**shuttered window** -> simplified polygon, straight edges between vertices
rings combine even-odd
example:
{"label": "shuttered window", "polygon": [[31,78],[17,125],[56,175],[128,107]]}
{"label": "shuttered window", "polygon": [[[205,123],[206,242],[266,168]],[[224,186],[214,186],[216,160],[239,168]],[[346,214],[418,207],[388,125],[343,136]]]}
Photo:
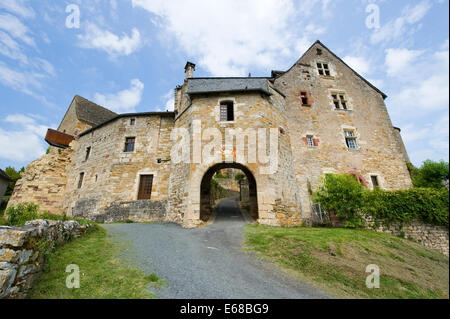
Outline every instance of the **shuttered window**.
{"label": "shuttered window", "polygon": [[138,200],[147,200],[151,199],[152,186],[153,182],[153,175],[141,175],[140,178],[140,183],[139,187]]}
{"label": "shuttered window", "polygon": [[234,121],[234,106],[233,102],[222,102],[220,106],[220,120],[221,122]]}

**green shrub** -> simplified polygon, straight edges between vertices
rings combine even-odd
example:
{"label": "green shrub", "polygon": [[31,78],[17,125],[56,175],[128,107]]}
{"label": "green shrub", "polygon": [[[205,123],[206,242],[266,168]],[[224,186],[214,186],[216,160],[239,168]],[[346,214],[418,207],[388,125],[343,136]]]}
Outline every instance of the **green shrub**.
{"label": "green shrub", "polygon": [[445,188],[413,188],[405,190],[387,191],[377,188],[370,190],[363,188],[352,175],[334,175],[330,174],[325,176],[323,183],[313,197],[313,201],[320,204],[324,210],[335,212],[337,217],[343,222],[345,227],[361,227],[365,225],[365,217],[372,217],[376,227],[381,223],[388,225],[395,223],[400,225],[407,224],[414,220],[420,220],[428,224],[442,225],[449,226],[449,191]]}
{"label": "green shrub", "polygon": [[420,168],[413,167],[415,166],[410,163],[407,163],[408,168],[414,187],[425,188],[445,188],[445,185],[448,185],[449,179],[449,163],[444,161],[436,162],[429,160],[424,162]]}
{"label": "green shrub", "polygon": [[322,208],[329,212],[335,212],[337,217],[343,222],[345,227],[353,228],[364,226],[364,220],[363,216],[360,212],[360,210],[363,205],[363,196],[364,190],[363,186],[359,184],[353,175],[346,174],[342,175],[327,174],[318,190],[313,196],[313,201],[320,204]]}
{"label": "green shrub", "polygon": [[39,206],[33,203],[26,204],[19,204],[15,207],[9,207],[6,211],[6,216],[9,224],[13,226],[24,226],[25,222],[30,220],[39,219]]}
{"label": "green shrub", "polygon": [[415,219],[421,220],[426,223],[432,224],[449,226],[449,191],[444,188],[439,189],[425,188],[413,188],[406,190],[386,191],[378,189],[372,191],[366,190],[364,194],[364,204],[363,211],[374,218],[375,220],[382,221],[386,224],[394,222],[401,224],[406,224]]}

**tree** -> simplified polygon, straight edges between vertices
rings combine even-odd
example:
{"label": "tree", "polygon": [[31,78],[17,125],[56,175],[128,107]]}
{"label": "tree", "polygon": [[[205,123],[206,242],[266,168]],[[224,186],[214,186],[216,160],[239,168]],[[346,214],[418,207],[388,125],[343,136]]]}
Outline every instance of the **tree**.
{"label": "tree", "polygon": [[18,179],[22,178],[21,177],[20,173],[24,172],[25,170],[23,166],[20,171],[16,171],[13,167],[7,167],[4,171],[12,180],[8,185],[7,190],[5,194],[5,196],[11,196],[14,189],[16,183]]}
{"label": "tree", "polygon": [[414,187],[433,188],[438,188],[448,187],[449,179],[449,163],[444,161],[436,162],[427,159],[419,169],[410,164],[408,166]]}

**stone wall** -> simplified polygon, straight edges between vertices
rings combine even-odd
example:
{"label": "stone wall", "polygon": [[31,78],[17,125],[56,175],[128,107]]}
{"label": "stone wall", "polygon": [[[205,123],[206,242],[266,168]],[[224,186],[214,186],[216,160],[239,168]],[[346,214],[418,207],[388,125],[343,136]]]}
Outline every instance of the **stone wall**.
{"label": "stone wall", "polygon": [[27,292],[37,277],[45,262],[45,253],[66,242],[83,234],[89,226],[81,226],[77,221],[64,221],[36,220],[28,222],[22,227],[14,227],[0,226],[0,299],[18,299],[26,297]]}
{"label": "stone wall", "polygon": [[41,210],[46,210],[55,214],[63,214],[65,210],[63,205],[65,200],[67,180],[67,169],[71,167],[72,153],[72,148],[63,150],[59,149],[44,155],[39,159],[27,165],[25,172],[21,173],[21,177],[17,182],[15,186],[14,191],[8,203],[8,207],[14,206],[20,203],[33,202],[39,204]]}
{"label": "stone wall", "polygon": [[[367,228],[369,229],[394,235],[399,236],[416,241],[426,247],[439,251],[449,257],[449,231],[448,227],[429,224],[425,224],[423,221],[415,220],[408,224],[401,226],[399,224],[393,223],[389,226],[383,224],[376,228]],[[369,222],[370,224],[374,224]]]}
{"label": "stone wall", "polygon": [[90,209],[85,210],[76,208],[73,213],[74,217],[83,218],[102,223],[108,223],[129,221],[138,222],[162,222],[166,221],[167,200],[156,201],[152,200],[138,200],[140,201],[119,202],[115,202],[105,209],[100,214],[90,213],[85,213],[93,211]]}

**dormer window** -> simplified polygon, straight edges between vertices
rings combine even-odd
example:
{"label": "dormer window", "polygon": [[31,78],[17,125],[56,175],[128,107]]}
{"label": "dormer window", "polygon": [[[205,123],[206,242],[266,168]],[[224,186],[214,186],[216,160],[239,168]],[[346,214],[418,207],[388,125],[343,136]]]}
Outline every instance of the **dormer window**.
{"label": "dormer window", "polygon": [[319,62],[318,61],[317,66],[319,74],[319,75],[326,76],[331,76],[331,71],[330,73],[329,64],[327,63]]}
{"label": "dormer window", "polygon": [[224,101],[226,102],[221,102],[220,107],[220,121],[223,122],[229,122],[234,121],[234,103],[230,101]]}

